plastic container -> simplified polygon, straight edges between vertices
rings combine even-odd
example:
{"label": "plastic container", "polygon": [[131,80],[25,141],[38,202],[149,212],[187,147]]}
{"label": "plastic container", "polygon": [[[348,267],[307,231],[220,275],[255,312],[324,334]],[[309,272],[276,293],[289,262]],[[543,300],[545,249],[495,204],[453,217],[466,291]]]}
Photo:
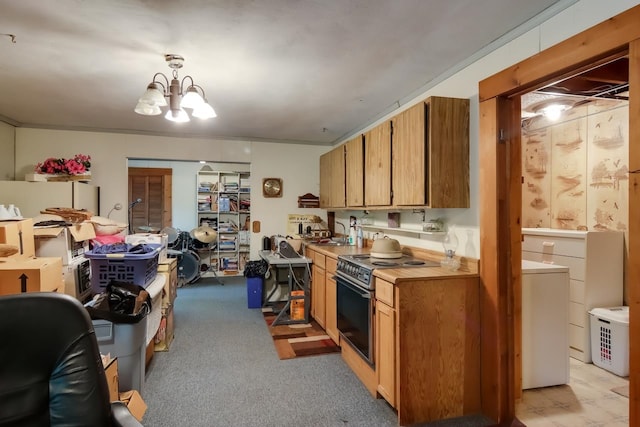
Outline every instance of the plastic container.
{"label": "plastic container", "polygon": [[626,377],[629,373],[629,308],[626,306],[603,308],[594,308],[589,312],[590,316],[592,356],[592,360],[595,365],[611,372],[619,376]]}
{"label": "plastic container", "polygon": [[119,391],[137,390],[142,396],[145,379],[145,359],[147,324],[146,316],[137,323],[125,324],[111,322],[107,320],[92,320],[99,348],[102,354],[109,354],[118,358]]}
{"label": "plastic container", "polygon": [[262,293],[263,281],[262,277],[247,277],[247,292],[248,308],[262,308]]}
{"label": "plastic container", "polygon": [[98,294],[104,292],[109,282],[114,281],[130,283],[146,287],[154,280],[157,274],[157,270],[159,255],[163,245],[157,244],[146,244],[154,248],[153,252],[142,254],[121,253],[107,254],[96,254],[92,251],[85,252],[85,257],[91,260],[91,286],[94,294]]}

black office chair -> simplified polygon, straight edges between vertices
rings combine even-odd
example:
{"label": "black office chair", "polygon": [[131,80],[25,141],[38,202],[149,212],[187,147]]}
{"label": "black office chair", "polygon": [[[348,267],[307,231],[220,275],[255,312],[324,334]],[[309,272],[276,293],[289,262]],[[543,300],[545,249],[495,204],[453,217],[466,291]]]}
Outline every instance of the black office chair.
{"label": "black office chair", "polygon": [[81,303],[71,296],[55,293],[35,293],[0,296],[0,426],[127,426],[143,426],[131,414],[123,402],[110,402],[108,387],[92,322],[88,313]]}

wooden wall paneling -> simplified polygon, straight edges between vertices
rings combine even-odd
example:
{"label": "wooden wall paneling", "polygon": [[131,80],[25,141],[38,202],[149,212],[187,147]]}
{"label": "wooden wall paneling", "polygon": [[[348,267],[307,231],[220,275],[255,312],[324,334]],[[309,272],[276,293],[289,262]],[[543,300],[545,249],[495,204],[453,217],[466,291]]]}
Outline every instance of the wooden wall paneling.
{"label": "wooden wall paneling", "polygon": [[[640,257],[637,220],[640,210],[638,173],[640,169],[639,150],[640,133],[638,121],[633,119],[640,114],[638,94],[640,68],[637,41],[640,37],[640,5],[628,10],[480,82],[479,86],[480,108],[480,204],[481,254],[480,267],[483,290],[482,310],[483,351],[482,362],[483,388],[483,411],[485,415],[499,419],[501,423],[508,423],[512,413],[513,397],[499,382],[509,380],[502,369],[509,364],[501,361],[515,356],[500,344],[506,331],[495,324],[498,319],[506,320],[499,302],[507,290],[501,288],[512,276],[499,260],[516,256],[516,246],[510,236],[521,228],[512,224],[508,209],[503,209],[505,200],[500,191],[500,180],[506,180],[504,171],[495,166],[501,165],[499,150],[493,149],[500,127],[508,133],[519,131],[509,119],[498,115],[502,104],[494,97],[524,93],[542,85],[609,61],[625,53],[631,43],[630,60],[630,165],[629,216],[630,220],[628,278],[630,282],[630,344],[630,368],[629,425],[640,424],[639,378],[640,356],[637,346],[639,334],[640,300],[638,293]],[[495,339],[485,333],[494,331],[498,333]],[[508,224],[512,229],[502,229],[501,224]],[[490,348],[488,342],[500,347]],[[516,297],[511,291],[510,299]]]}
{"label": "wooden wall paneling", "polygon": [[629,82],[630,88],[629,117],[632,118],[629,123],[629,177],[629,228],[628,251],[627,276],[628,304],[630,308],[629,335],[629,364],[629,383],[630,387],[629,402],[629,426],[640,425],[640,292],[640,123],[638,119],[640,115],[640,38],[631,42],[629,46]]}

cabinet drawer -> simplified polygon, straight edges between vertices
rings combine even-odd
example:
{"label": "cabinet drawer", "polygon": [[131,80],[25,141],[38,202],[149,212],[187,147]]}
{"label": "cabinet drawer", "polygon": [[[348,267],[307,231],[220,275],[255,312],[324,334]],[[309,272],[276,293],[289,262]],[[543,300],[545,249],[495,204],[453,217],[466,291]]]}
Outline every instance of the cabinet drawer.
{"label": "cabinet drawer", "polygon": [[584,351],[584,347],[585,337],[584,339],[585,328],[571,324],[569,326],[569,346],[574,349],[578,350],[582,352]]}
{"label": "cabinet drawer", "polygon": [[322,269],[325,269],[325,264],[326,266],[325,259],[326,259],[325,255],[315,252],[313,260],[313,263],[318,267]]}
{"label": "cabinet drawer", "polygon": [[331,275],[335,274],[337,267],[337,259],[326,257],[325,259],[326,271],[328,276]]}
{"label": "cabinet drawer", "polygon": [[585,282],[571,279],[570,282],[570,301],[582,304],[584,304],[585,300]]}
{"label": "cabinet drawer", "polygon": [[584,239],[576,239],[564,237],[556,237],[532,235],[524,235],[524,240],[522,243],[522,249],[528,251],[543,253],[551,255],[561,255],[579,258],[585,258],[586,253],[585,248],[586,247]]}
{"label": "cabinet drawer", "polygon": [[585,308],[583,304],[576,303],[574,302],[570,302],[569,307],[569,320],[570,324],[582,327],[584,328],[586,323]]}
{"label": "cabinet drawer", "polygon": [[528,251],[522,251],[522,259],[569,267],[570,271],[569,272],[570,279],[584,281],[585,277],[585,259],[566,256],[547,254],[549,253],[544,253]]}
{"label": "cabinet drawer", "polygon": [[376,299],[394,308],[394,285],[378,278],[375,278],[375,291]]}

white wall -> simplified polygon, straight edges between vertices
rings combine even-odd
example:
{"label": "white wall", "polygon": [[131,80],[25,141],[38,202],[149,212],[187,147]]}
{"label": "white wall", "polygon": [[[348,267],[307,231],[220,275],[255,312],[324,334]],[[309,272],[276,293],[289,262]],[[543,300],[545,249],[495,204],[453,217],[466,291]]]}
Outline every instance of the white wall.
{"label": "white wall", "polygon": [[[316,209],[297,209],[297,197],[306,193],[319,194],[319,156],[329,148],[296,144],[290,144],[229,140],[213,140],[151,136],[111,133],[16,128],[16,179],[23,179],[24,175],[32,172],[35,164],[49,157],[70,157],[79,153],[92,155],[92,184],[100,187],[101,214],[106,215],[115,203],[121,203],[125,209],[112,212],[111,218],[127,223],[128,184],[127,171],[129,159],[136,160],[147,159],[149,166],[151,160],[171,162],[178,184],[173,187],[173,215],[182,227],[188,228],[195,223],[196,212],[195,191],[195,170],[189,163],[175,161],[197,161],[202,160],[219,163],[243,163],[251,165],[252,209],[251,221],[261,221],[261,233],[252,233],[252,250],[251,259],[257,259],[257,250],[261,248],[260,240],[263,235],[285,234],[287,214],[303,213],[316,214],[326,218],[326,212]],[[283,197],[276,199],[262,198],[261,185],[263,177],[278,177],[283,179]],[[189,217],[193,218],[193,223],[188,222]]]}
{"label": "white wall", "polygon": [[[528,58],[566,39],[640,3],[636,0],[622,0],[611,2],[604,2],[600,0],[582,0],[573,5],[499,48],[477,60],[460,71],[417,96],[406,104],[367,127],[345,138],[346,141],[390,118],[409,107],[430,96],[440,96],[470,98],[470,209],[451,209],[426,211],[426,219],[441,218],[450,226],[454,226],[460,243],[457,254],[473,257],[479,257],[479,211],[478,207],[479,147],[479,99],[478,82],[520,61]],[[442,251],[441,236],[425,236],[418,238],[403,233],[394,235],[389,232],[390,236],[398,239],[402,244]],[[401,216],[401,227],[409,229],[421,229],[422,215],[404,211]],[[373,218],[374,225],[386,225],[386,213],[377,213],[372,211],[368,216]],[[353,214],[357,217],[364,217],[363,211],[338,213],[335,218],[348,225],[348,216]]]}
{"label": "white wall", "polygon": [[3,154],[0,157],[0,180],[14,180],[14,168],[15,146],[15,127],[4,122],[0,121],[0,152]]}
{"label": "white wall", "polygon": [[[252,220],[261,220],[262,233],[252,235],[252,248],[259,249],[261,236],[285,232],[287,213],[315,213],[311,210],[297,210],[297,197],[308,192],[318,195],[319,179],[319,155],[327,151],[327,147],[245,141],[231,141],[158,137],[135,135],[17,128],[16,133],[16,175],[18,179],[30,171],[36,163],[50,156],[65,157],[79,153],[92,154],[94,183],[101,187],[101,203],[104,208],[127,202],[127,159],[201,160],[228,162],[251,163],[253,192],[259,191],[261,178],[269,176],[284,178],[284,197],[280,199],[265,199],[260,195],[252,195]],[[478,181],[479,171],[478,144],[478,82],[569,37],[640,3],[636,0],[618,0],[614,2],[604,2],[600,0],[581,0],[544,22],[477,60],[424,92],[406,104],[367,127],[347,137],[345,141],[385,120],[421,100],[431,95],[469,98],[471,102],[470,133],[470,172],[471,208],[427,211],[427,219],[439,217],[456,228],[460,242],[459,254],[478,257],[479,239]],[[395,236],[404,244],[442,251],[439,239],[427,236],[420,239],[404,235]],[[401,216],[402,228],[420,228],[422,216],[408,211]],[[386,213],[372,213],[375,223],[386,223]],[[338,219],[348,222],[349,212],[337,214]]]}

